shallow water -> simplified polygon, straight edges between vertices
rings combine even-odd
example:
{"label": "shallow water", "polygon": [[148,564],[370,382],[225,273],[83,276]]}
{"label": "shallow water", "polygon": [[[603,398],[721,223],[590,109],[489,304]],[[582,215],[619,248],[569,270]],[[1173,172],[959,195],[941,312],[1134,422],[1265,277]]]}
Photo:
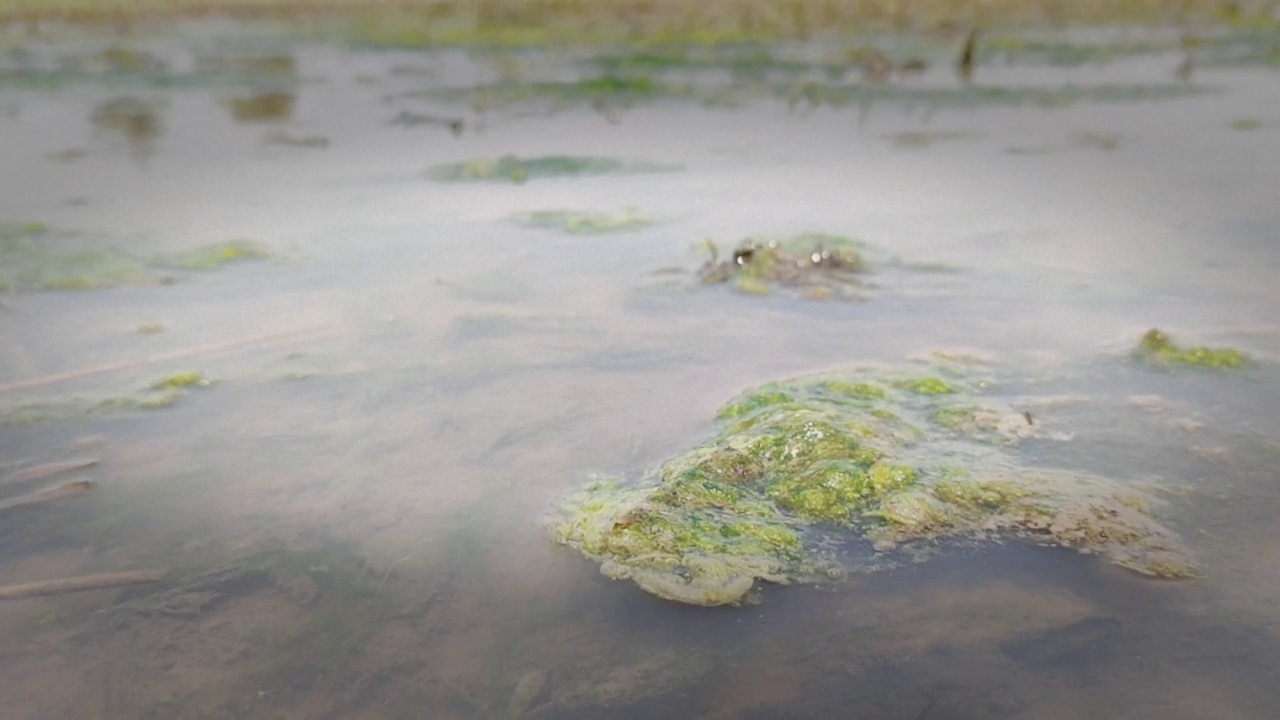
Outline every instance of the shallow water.
{"label": "shallow water", "polygon": [[[663,96],[594,107],[589,100],[461,100],[439,89],[577,77],[583,58],[344,48],[246,35],[233,41],[198,25],[130,42],[164,61],[164,73],[65,69],[105,45],[92,36],[26,43],[0,82],[0,225],[44,224],[37,241],[131,257],[144,276],[95,291],[51,291],[17,282],[0,300],[0,460],[6,465],[96,457],[86,497],[4,511],[0,532],[0,584],[146,567],[171,571],[161,585],[3,602],[0,606],[0,681],[10,717],[484,718],[510,716],[512,691],[532,671],[546,671],[546,688],[524,709],[527,717],[1264,718],[1280,716],[1280,658],[1276,459],[1280,456],[1277,212],[1280,80],[1273,65],[1209,63],[1179,81],[1180,52],[1157,51],[1078,66],[1029,61],[980,64],[967,91],[943,59],[922,76],[858,86],[867,96],[847,105],[788,103],[788,77],[757,86],[717,71],[686,70],[667,77],[715,96]],[[764,587],[759,604],[719,609],[677,607],[598,574],[596,564],[550,542],[542,523],[594,471],[636,477],[712,435],[715,409],[748,386],[855,363],[889,363],[956,347],[988,356],[1001,381],[993,392],[1071,440],[1028,442],[1017,451],[1028,463],[1095,474],[1153,491],[1161,514],[1195,552],[1203,578],[1155,582],[1066,551],[1011,544],[943,547],[936,558],[826,586]],[[697,284],[698,243],[812,231],[860,238],[873,271],[862,303],[751,296]],[[664,171],[502,182],[437,182],[428,167],[504,155],[587,155],[678,167]],[[1126,353],[1154,325],[1190,345],[1236,346],[1255,360],[1237,373],[1169,371],[1133,366]],[[550,209],[620,212],[630,207],[656,220],[637,232],[580,236],[521,226],[516,215]],[[158,260],[237,238],[262,242],[274,258],[189,271]],[[154,410],[101,402],[149,396],[151,384],[190,370],[209,380]],[[1024,87],[1076,99],[1049,105],[991,99]],[[396,123],[405,111],[444,122]]]}

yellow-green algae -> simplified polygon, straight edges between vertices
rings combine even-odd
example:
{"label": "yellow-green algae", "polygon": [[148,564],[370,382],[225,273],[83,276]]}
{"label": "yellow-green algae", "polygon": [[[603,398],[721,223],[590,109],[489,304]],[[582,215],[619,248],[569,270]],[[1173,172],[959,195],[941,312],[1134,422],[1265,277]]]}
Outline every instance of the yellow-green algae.
{"label": "yellow-green algae", "polygon": [[679,168],[645,163],[630,163],[612,158],[573,156],[545,156],[522,159],[513,155],[506,155],[496,159],[478,159],[460,163],[437,165],[427,172],[432,178],[442,181],[503,181],[519,183],[538,178],[610,174],[626,172],[657,172],[674,170]]}
{"label": "yellow-green algae", "polygon": [[151,387],[155,390],[162,390],[181,389],[198,386],[206,386],[210,384],[201,372],[195,371],[190,371],[186,372],[180,372],[163,379]]}
{"label": "yellow-green algae", "polygon": [[845,237],[820,233],[806,233],[784,238],[748,238],[738,243],[726,257],[722,257],[719,248],[709,240],[704,244],[709,257],[697,273],[703,284],[728,284],[739,292],[756,295],[769,295],[777,288],[806,299],[858,299],[864,284],[859,275],[866,271],[866,264],[859,251],[859,243]]}
{"label": "yellow-green algae", "polygon": [[520,215],[515,218],[520,223],[531,227],[557,229],[570,234],[603,234],[638,230],[649,226],[653,223],[648,217],[632,208],[616,212],[583,212],[564,210],[537,211]]}
{"label": "yellow-green algae", "polygon": [[165,261],[168,264],[187,270],[213,270],[229,263],[251,260],[263,260],[273,258],[272,254],[263,244],[250,240],[233,240],[202,246],[187,253],[177,255]]}
{"label": "yellow-green algae", "polygon": [[165,408],[175,405],[192,389],[209,387],[214,383],[199,371],[187,371],[175,373],[160,379],[145,388],[124,395],[104,397],[72,396],[57,397],[33,402],[21,402],[0,406],[0,426],[20,426],[85,417],[122,414],[143,410],[153,410]]}
{"label": "yellow-green algae", "polygon": [[269,259],[274,256],[266,246],[250,240],[234,240],[206,245],[184,253],[142,256],[109,246],[105,238],[51,228],[39,223],[11,224],[0,223],[0,291],[42,290],[93,290],[124,285],[150,285],[165,284],[173,281],[172,271],[202,271],[213,270],[232,262]]}
{"label": "yellow-green algae", "polygon": [[[646,591],[672,601],[700,605],[738,604],[761,582],[817,581],[842,572],[824,548],[853,534],[873,543],[878,550],[921,550],[940,538],[1022,538],[1036,543],[1072,548],[1154,577],[1187,577],[1195,574],[1190,560],[1174,536],[1150,515],[1151,499],[1133,490],[1087,475],[1021,467],[1005,448],[1039,432],[1022,414],[977,395],[990,384],[973,370],[946,366],[926,374],[880,370],[858,370],[767,384],[738,396],[719,410],[720,434],[703,444],[666,462],[645,482],[600,479],[567,500],[551,527],[553,538],[600,562],[606,576],[633,581]],[[975,425],[937,420],[949,408],[958,417],[999,416],[1002,421]],[[919,393],[915,388],[932,386],[940,373],[948,374],[947,392]]]}
{"label": "yellow-green algae", "polygon": [[1202,368],[1221,369],[1233,369],[1241,367],[1248,361],[1247,356],[1235,349],[1200,347],[1183,348],[1175,344],[1166,333],[1154,328],[1142,336],[1135,354],[1138,358],[1149,364],[1161,366],[1177,365]]}

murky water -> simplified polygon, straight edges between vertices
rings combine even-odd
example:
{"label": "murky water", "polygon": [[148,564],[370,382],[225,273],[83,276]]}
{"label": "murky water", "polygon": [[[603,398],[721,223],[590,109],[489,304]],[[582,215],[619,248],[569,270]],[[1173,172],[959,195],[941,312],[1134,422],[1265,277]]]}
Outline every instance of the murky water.
{"label": "murky water", "polygon": [[[0,458],[8,470],[85,457],[97,465],[64,477],[94,481],[83,497],[5,509],[0,516],[0,585],[143,568],[169,571],[160,584],[0,602],[0,686],[8,717],[199,718],[652,718],[1267,718],[1280,716],[1280,552],[1272,522],[1280,508],[1279,272],[1280,77],[1273,66],[1222,58],[1185,70],[1183,53],[1161,49],[1081,63],[989,58],[964,86],[941,49],[924,46],[929,71],[887,80],[714,67],[674,69],[656,79],[678,89],[632,96],[536,85],[596,76],[590,56],[337,48],[197,25],[125,42],[77,35],[39,41],[14,35],[0,82],[0,282]],[[986,355],[1002,380],[995,389],[1071,440],[1026,443],[1017,451],[1028,463],[1095,474],[1152,491],[1204,571],[1197,580],[1156,582],[1069,552],[1010,543],[943,547],[935,558],[825,586],[764,587],[759,604],[717,610],[674,606],[598,574],[596,564],[549,540],[543,520],[594,471],[636,477],[712,435],[715,408],[748,386],[854,363],[901,363],[928,351],[959,348]],[[699,242],[828,232],[860,239],[872,269],[862,302],[760,297],[698,284]],[[608,157],[663,167],[593,176],[443,183],[428,168],[507,155]],[[1150,326],[1193,345],[1235,346],[1253,359],[1237,373],[1136,367],[1126,355]],[[631,232],[579,235],[520,225],[520,214],[555,209],[616,213],[631,209],[654,222]],[[264,250],[267,259],[219,256],[234,239]],[[7,498],[63,479],[0,486]],[[790,48],[791,56],[818,63],[824,49]],[[152,387],[195,371],[183,388]]]}

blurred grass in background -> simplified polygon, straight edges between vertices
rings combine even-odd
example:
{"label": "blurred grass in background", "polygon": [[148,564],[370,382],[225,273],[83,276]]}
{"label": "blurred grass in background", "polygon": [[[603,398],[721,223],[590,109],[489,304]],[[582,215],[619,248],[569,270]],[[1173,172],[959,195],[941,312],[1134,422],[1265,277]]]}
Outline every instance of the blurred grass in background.
{"label": "blurred grass in background", "polygon": [[512,46],[541,45],[707,43],[808,39],[882,30],[947,31],[974,27],[1128,25],[1188,27],[1207,24],[1274,28],[1280,25],[1280,0],[126,0],[0,0],[0,22],[60,21],[121,26],[156,20],[214,16],[248,20],[283,20],[337,31],[347,41],[409,46],[448,44]]}

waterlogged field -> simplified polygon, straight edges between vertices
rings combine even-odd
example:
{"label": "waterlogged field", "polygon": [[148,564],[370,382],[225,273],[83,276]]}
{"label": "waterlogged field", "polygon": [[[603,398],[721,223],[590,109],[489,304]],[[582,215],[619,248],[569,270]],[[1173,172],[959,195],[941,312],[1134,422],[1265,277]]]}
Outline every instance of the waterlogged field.
{"label": "waterlogged field", "polygon": [[1280,718],[1280,545],[1274,530],[1280,507],[1280,210],[1280,36],[1269,23],[910,31],[793,40],[683,36],[645,43],[520,45],[506,35],[468,43],[369,21],[347,28],[202,19],[115,29],[44,22],[9,25],[0,37],[0,689],[7,718]]}

